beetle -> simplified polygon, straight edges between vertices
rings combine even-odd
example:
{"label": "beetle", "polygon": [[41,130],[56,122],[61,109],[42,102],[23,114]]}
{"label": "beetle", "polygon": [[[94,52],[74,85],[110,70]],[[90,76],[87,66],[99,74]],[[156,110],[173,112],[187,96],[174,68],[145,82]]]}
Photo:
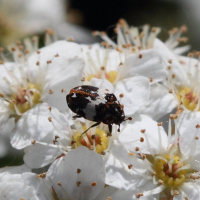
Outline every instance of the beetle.
{"label": "beetle", "polygon": [[114,124],[119,125],[118,131],[120,131],[120,125],[123,121],[128,120],[125,117],[124,111],[122,106],[119,102],[114,94],[109,92],[107,89],[101,89],[93,86],[87,85],[83,85],[71,89],[69,93],[66,97],[67,102],[68,106],[73,112],[77,114],[78,115],[73,116],[73,119],[80,118],[82,117],[88,120],[96,122],[95,124],[94,124],[85,131],[81,134],[83,134],[89,130],[89,129],[98,125],[102,122],[108,125],[109,131],[111,135],[112,131],[112,125]]}

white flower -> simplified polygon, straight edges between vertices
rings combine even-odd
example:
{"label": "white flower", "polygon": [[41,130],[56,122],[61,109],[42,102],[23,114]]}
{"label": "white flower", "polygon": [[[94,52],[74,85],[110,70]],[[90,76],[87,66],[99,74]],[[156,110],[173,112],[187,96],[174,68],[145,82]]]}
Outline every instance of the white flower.
{"label": "white flower", "polygon": [[[125,171],[121,171],[114,167],[110,166],[110,174],[113,178],[118,177],[118,185],[113,180],[112,186],[129,190],[133,190],[136,186],[138,190],[137,197],[154,196],[157,200],[163,191],[167,198],[182,199],[199,199],[199,168],[200,157],[199,154],[199,126],[195,120],[190,122],[188,126],[184,130],[180,137],[177,128],[177,115],[172,115],[169,124],[168,137],[164,132],[160,123],[157,124],[150,121],[142,124],[140,131],[137,127],[134,133],[134,125],[133,130],[129,135],[133,134],[134,135],[143,136],[144,140],[141,144],[134,143],[127,147],[131,152],[139,155],[143,155],[143,167],[139,167],[124,156]],[[175,135],[173,141],[171,134],[172,129],[171,122],[172,118],[175,123]],[[155,135],[159,135],[157,139],[153,138]],[[146,147],[142,143],[146,141]],[[126,137],[127,141],[130,138]]]}
{"label": "white flower", "polygon": [[0,40],[5,46],[14,42],[18,39],[28,35],[29,34],[34,34],[43,32],[47,27],[55,28],[59,24],[64,21],[65,15],[64,1],[50,0],[40,0],[42,1],[34,0],[26,1],[22,0],[18,1],[10,0],[0,0],[0,14],[1,12],[0,19]]}
{"label": "white flower", "polygon": [[[65,95],[69,92],[71,88],[77,86],[77,84],[81,84],[82,71],[84,63],[80,58],[76,57],[80,52],[80,48],[79,45],[73,43],[69,43],[65,41],[59,41],[42,49],[27,59],[20,47],[14,48],[12,50],[15,61],[14,63],[6,62],[1,62],[0,69],[0,81],[1,87],[0,92],[1,96],[0,103],[1,110],[0,113],[0,121],[1,129],[7,122],[12,125],[12,117],[17,122],[19,118],[23,118],[24,113],[29,112],[35,105],[36,107],[41,103],[46,102],[50,105],[55,106],[64,113],[68,111],[66,104]],[[5,60],[3,52],[1,52],[2,57]],[[26,125],[31,124],[31,122],[27,122]],[[13,126],[9,128],[12,130]]]}

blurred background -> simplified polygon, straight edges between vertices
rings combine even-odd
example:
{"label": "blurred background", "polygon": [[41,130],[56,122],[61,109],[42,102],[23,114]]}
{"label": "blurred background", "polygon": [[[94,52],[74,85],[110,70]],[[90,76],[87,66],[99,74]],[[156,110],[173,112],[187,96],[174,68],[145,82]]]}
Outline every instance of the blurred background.
{"label": "blurred background", "polygon": [[[76,42],[81,43],[90,44],[98,41],[101,39],[92,36],[91,31],[98,30],[107,32],[110,37],[114,38],[113,28],[120,18],[124,18],[130,25],[137,26],[141,26],[145,24],[149,24],[152,26],[157,26],[162,28],[162,31],[158,37],[164,41],[168,38],[168,31],[173,28],[185,25],[188,27],[188,32],[183,35],[189,38],[188,42],[191,46],[191,50],[200,50],[200,41],[198,37],[200,34],[200,30],[199,26],[200,22],[200,0],[134,0],[0,0],[0,46],[6,47],[7,46],[18,40],[35,35],[40,35],[40,46],[44,46],[44,33],[47,28],[51,28],[57,33],[58,39],[66,39],[73,37]],[[9,145],[8,134],[0,137],[0,167],[22,164],[23,163],[22,156],[23,152],[18,152],[17,150],[13,150]]]}

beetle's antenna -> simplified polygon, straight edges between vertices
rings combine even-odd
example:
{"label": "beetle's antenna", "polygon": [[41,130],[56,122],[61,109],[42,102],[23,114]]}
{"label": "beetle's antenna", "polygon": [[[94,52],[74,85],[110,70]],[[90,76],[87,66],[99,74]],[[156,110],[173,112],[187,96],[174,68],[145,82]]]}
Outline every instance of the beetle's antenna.
{"label": "beetle's antenna", "polygon": [[99,125],[101,122],[98,122],[94,124],[84,131],[81,135],[81,136],[85,133],[91,128]]}
{"label": "beetle's antenna", "polygon": [[131,122],[132,118],[133,117],[129,117],[123,120],[125,121],[130,120]]}

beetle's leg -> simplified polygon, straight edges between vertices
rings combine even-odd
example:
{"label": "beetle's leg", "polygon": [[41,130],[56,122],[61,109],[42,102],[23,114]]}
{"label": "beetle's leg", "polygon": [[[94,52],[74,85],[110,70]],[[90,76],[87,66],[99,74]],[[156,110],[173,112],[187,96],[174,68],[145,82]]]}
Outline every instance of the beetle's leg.
{"label": "beetle's leg", "polygon": [[85,130],[81,135],[81,136],[85,133],[91,128],[99,125],[101,122],[98,122],[94,124],[87,129],[86,128],[86,132]]}
{"label": "beetle's leg", "polygon": [[82,118],[80,117],[82,116],[76,115],[72,117],[74,121],[76,118]]}
{"label": "beetle's leg", "polygon": [[120,123],[117,131],[120,132]]}
{"label": "beetle's leg", "polygon": [[110,134],[112,134],[112,124],[108,124],[108,126]]}
{"label": "beetle's leg", "polygon": [[112,135],[112,124],[108,124],[109,132],[107,135],[109,137],[113,136]]}

